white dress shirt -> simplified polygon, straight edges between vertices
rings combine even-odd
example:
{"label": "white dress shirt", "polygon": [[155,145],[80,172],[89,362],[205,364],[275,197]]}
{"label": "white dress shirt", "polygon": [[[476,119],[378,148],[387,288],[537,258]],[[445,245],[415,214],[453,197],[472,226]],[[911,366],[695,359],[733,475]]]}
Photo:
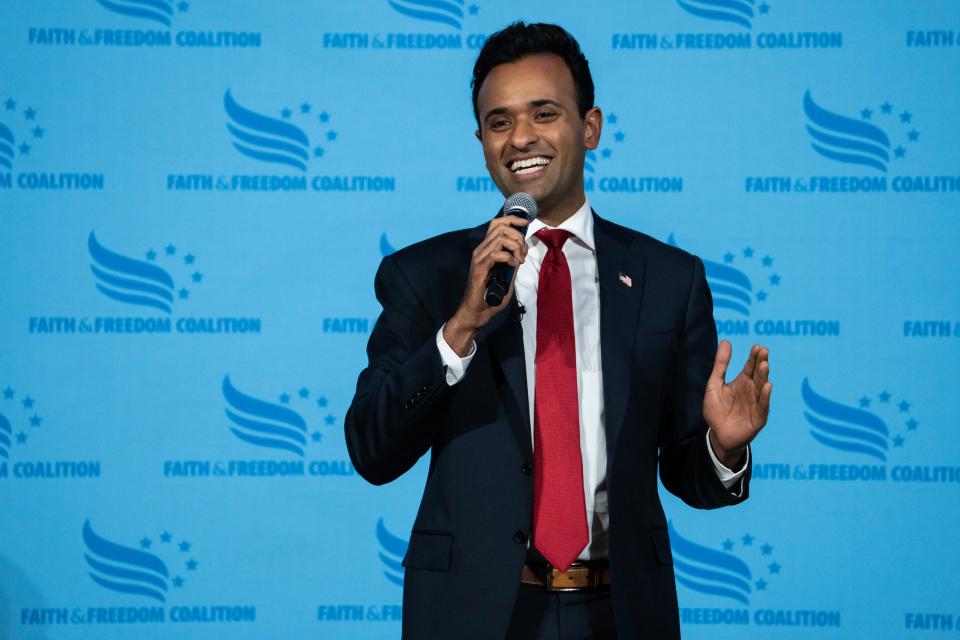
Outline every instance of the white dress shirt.
{"label": "white dress shirt", "polygon": [[[602,371],[601,367],[599,286],[594,239],[594,222],[589,202],[585,200],[584,204],[570,217],[557,227],[573,234],[564,244],[563,249],[571,273],[580,423],[580,438],[586,511],[589,525],[589,542],[579,556],[581,560],[607,557],[608,551],[606,531],[609,525],[606,485],[606,452]],[[514,294],[525,309],[521,322],[531,424],[531,443],[533,438],[537,304],[537,295],[540,267],[548,249],[534,234],[542,228],[551,228],[536,218],[526,229],[527,257],[517,270]],[[453,386],[462,379],[476,350],[475,342],[466,357],[461,358],[443,339],[443,326],[436,336],[438,350],[446,367],[446,382]],[[749,449],[743,469],[733,472],[718,461],[710,445],[708,432],[707,447],[720,480],[729,490],[741,479],[749,459]]]}

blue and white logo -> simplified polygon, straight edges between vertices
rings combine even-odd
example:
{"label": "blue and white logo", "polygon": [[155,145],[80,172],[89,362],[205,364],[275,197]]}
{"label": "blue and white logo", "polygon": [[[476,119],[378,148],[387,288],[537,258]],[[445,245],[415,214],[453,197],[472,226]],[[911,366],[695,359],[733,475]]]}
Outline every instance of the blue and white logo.
{"label": "blue and white logo", "polygon": [[[363,32],[356,28],[341,32],[328,32],[323,34],[323,47],[338,49],[421,50],[460,50],[464,48],[479,50],[487,39],[485,33],[463,33],[469,21],[480,13],[480,6],[472,1],[469,5],[463,0],[379,0],[387,13],[398,17],[394,22],[398,31],[384,32]],[[426,29],[434,29],[437,31],[410,31],[414,24]]]}
{"label": "blue and white logo", "polygon": [[[268,402],[243,393],[236,389],[227,374],[223,379],[222,390],[227,405],[225,412],[231,423],[229,428],[233,434],[245,442],[261,447],[286,451],[302,457],[308,444],[308,425],[301,415],[289,407],[291,396],[285,393],[279,397],[280,404]],[[323,434],[318,430],[314,430],[311,436],[314,441],[319,442]],[[336,421],[329,413],[325,421],[328,426]],[[303,389],[301,394],[304,399],[309,398],[309,390]],[[327,401],[322,398],[318,400],[324,407]]]}
{"label": "blue and white logo", "polygon": [[677,0],[677,4],[683,9],[692,15],[709,20],[738,25],[749,29],[753,28],[753,21],[756,16],[768,14],[770,7],[765,1],[755,6],[755,0]]}
{"label": "blue and white logo", "polygon": [[174,2],[173,0],[96,0],[98,4],[112,12],[128,17],[151,22],[170,27],[175,14],[186,12],[190,7],[189,3],[185,1]]}
{"label": "blue and white logo", "polygon": [[[43,417],[38,413],[37,401],[27,394],[20,398],[16,397],[16,391],[8,385],[2,391],[2,403],[0,403],[0,464],[4,465],[11,457],[11,452],[14,446],[26,445],[30,437],[32,431],[39,428],[43,422]],[[6,466],[0,476],[6,475]]]}
{"label": "blue and white logo", "polygon": [[404,569],[402,565],[402,561],[407,551],[408,542],[390,532],[386,527],[382,517],[377,521],[376,536],[380,549],[378,556],[383,566],[383,574],[386,579],[393,584],[402,587],[403,583]]}
{"label": "blue and white logo", "polygon": [[475,3],[465,6],[464,0],[387,0],[387,4],[397,12],[405,16],[424,22],[448,25],[458,30],[462,29],[465,15],[477,15],[480,7]]}
{"label": "blue and white logo", "polygon": [[396,250],[393,246],[388,239],[386,232],[381,234],[379,241],[379,248],[381,257],[385,257],[393,254]]}
{"label": "blue and white logo", "polygon": [[0,113],[0,170],[12,171],[17,157],[26,158],[36,151],[34,147],[43,142],[47,130],[39,124],[38,111],[31,105],[22,106],[13,97],[7,97],[3,103],[3,109]]}

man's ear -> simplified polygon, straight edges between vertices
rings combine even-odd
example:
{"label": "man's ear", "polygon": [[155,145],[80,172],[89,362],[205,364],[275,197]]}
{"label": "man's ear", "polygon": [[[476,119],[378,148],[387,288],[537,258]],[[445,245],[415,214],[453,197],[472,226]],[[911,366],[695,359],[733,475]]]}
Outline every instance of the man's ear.
{"label": "man's ear", "polygon": [[586,149],[593,150],[598,146],[600,141],[603,123],[603,117],[601,108],[594,106],[584,115],[584,142]]}
{"label": "man's ear", "polygon": [[477,139],[477,140],[482,142],[482,138],[481,133],[479,129],[478,129],[476,130],[475,131],[475,135]]}

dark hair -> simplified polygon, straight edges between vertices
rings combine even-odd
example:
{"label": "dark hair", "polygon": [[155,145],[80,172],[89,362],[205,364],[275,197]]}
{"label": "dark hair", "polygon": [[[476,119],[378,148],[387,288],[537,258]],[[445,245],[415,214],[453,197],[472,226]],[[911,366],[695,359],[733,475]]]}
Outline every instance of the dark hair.
{"label": "dark hair", "polygon": [[474,66],[471,83],[474,114],[479,127],[478,96],[482,83],[493,68],[502,64],[516,61],[535,53],[553,53],[562,58],[572,75],[575,88],[578,109],[581,119],[594,105],[594,86],[588,63],[578,43],[573,36],[560,26],[546,23],[537,23],[527,24],[521,21],[516,21],[487,39],[478,56]]}

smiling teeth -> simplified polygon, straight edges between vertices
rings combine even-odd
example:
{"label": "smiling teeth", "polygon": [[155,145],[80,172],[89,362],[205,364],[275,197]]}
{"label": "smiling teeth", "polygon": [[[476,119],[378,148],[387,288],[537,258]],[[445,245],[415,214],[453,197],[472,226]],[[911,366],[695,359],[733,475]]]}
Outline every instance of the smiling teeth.
{"label": "smiling teeth", "polygon": [[510,170],[519,175],[535,172],[540,166],[545,166],[550,163],[550,159],[545,157],[536,157],[528,159],[515,161],[511,164]]}

